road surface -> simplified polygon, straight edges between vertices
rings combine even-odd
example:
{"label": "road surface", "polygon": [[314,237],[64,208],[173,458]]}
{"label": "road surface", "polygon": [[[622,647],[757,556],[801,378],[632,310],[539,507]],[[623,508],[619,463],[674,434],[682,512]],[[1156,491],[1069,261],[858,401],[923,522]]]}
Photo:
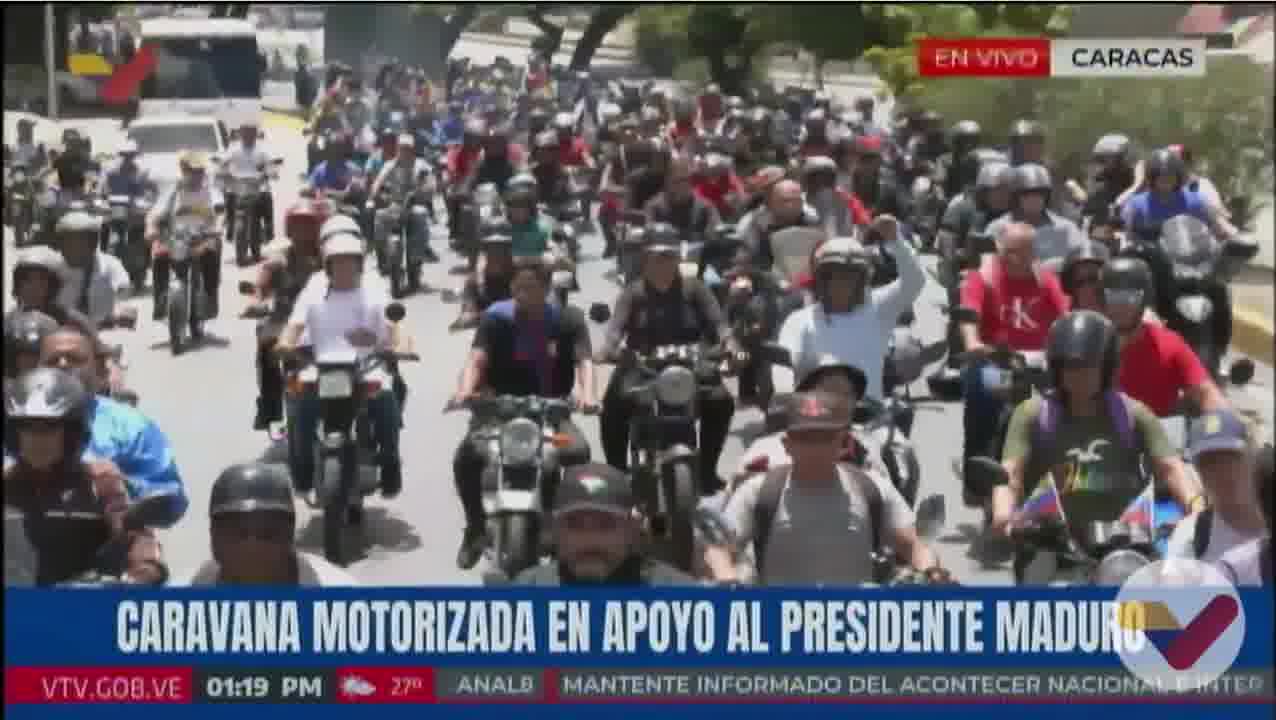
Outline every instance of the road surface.
{"label": "road surface", "polygon": [[[459,288],[461,278],[448,272],[459,260],[446,249],[440,232],[434,242],[444,261],[425,270],[425,282],[436,291],[406,299],[409,327],[426,362],[402,367],[411,390],[402,441],[405,479],[403,494],[391,502],[372,497],[363,530],[352,533],[360,550],[350,569],[356,577],[371,585],[478,584],[483,566],[465,573],[453,564],[464,521],[452,486],[451,457],[466,428],[466,414],[440,414],[468,351],[469,335],[448,335],[446,328],[458,311],[437,290]],[[211,484],[222,469],[230,464],[264,458],[277,462],[281,456],[265,434],[252,431],[255,391],[253,359],[254,322],[237,318],[244,304],[236,292],[237,280],[251,278],[252,272],[227,265],[222,290],[222,317],[210,325],[210,342],[175,359],[168,352],[165,328],[150,321],[149,293],[135,301],[143,319],[136,332],[111,331],[108,340],[124,345],[130,383],[141,395],[141,409],[164,429],[174,445],[191,499],[190,510],[179,526],[162,534],[166,553],[176,572],[201,562],[208,556],[208,498]],[[969,553],[981,517],[963,506],[952,468],[962,437],[960,404],[919,401],[914,437],[918,445],[923,476],[920,497],[938,493],[946,498],[949,524],[934,546],[945,564],[962,583],[984,585],[1009,582],[1005,567],[987,567]],[[294,121],[274,115],[266,128],[268,149],[286,160],[276,188],[276,207],[280,213],[295,199],[304,162],[304,142]],[[578,305],[614,300],[618,288],[604,275],[611,263],[598,260],[599,239],[585,239]],[[931,342],[943,336],[940,288],[931,283],[916,306],[916,333]],[[1234,395],[1239,406],[1258,412],[1271,427],[1273,368],[1261,365],[1254,385]],[[750,435],[761,419],[755,410],[738,411],[721,470],[728,471],[742,450],[742,437]],[[322,518],[299,502],[299,537],[303,548],[321,551]],[[482,62],[509,48],[485,48],[463,43],[458,50]],[[595,418],[580,419],[598,459],[601,455]],[[927,395],[924,382],[919,382],[913,393],[921,399]],[[104,136],[112,134],[109,122],[99,128]],[[11,239],[6,228],[6,250],[11,250]]]}

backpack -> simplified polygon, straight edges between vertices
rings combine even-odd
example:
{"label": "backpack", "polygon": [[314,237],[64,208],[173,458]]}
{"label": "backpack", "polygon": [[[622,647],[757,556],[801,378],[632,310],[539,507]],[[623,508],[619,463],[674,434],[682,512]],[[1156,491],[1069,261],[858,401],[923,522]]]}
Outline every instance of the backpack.
{"label": "backpack", "polygon": [[[783,491],[787,483],[791,466],[783,465],[769,469],[760,489],[757,501],[753,511],[753,540],[755,563],[759,576],[765,577],[765,566],[766,550]],[[884,512],[884,503],[880,490],[869,475],[857,469],[850,469],[850,473],[864,495],[867,502],[871,536],[872,552],[879,552],[882,546],[882,531]]]}

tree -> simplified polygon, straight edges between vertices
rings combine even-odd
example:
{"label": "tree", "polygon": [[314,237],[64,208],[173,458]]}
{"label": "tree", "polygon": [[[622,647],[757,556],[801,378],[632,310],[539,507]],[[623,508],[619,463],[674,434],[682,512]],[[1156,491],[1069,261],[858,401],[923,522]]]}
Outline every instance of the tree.
{"label": "tree", "polygon": [[418,12],[435,16],[444,23],[438,51],[441,61],[445,63],[451,52],[465,31],[479,16],[482,9],[493,7],[501,7],[501,5],[485,6],[475,3],[451,4],[444,4],[425,3],[416,6]]}
{"label": "tree", "polygon": [[609,3],[600,5],[591,12],[589,19],[576,44],[570,63],[570,68],[574,70],[585,70],[590,66],[594,55],[601,46],[606,36],[617,28],[623,20],[638,9],[639,3]]}

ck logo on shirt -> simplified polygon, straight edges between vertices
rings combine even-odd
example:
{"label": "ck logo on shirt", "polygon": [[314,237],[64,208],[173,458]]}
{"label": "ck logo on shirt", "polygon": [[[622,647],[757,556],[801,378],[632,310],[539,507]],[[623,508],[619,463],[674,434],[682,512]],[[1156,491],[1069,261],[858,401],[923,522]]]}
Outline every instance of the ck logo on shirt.
{"label": "ck logo on shirt", "polygon": [[1016,296],[1009,305],[1002,308],[1002,321],[1017,330],[1035,331],[1039,329],[1039,325],[1030,314],[1041,300],[1040,297],[1025,298]]}

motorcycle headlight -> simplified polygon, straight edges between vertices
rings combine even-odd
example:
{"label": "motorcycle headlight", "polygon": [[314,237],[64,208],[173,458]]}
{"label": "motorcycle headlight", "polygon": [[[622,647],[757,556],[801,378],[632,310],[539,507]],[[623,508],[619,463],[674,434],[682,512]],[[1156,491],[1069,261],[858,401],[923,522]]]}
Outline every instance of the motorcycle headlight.
{"label": "motorcycle headlight", "polygon": [[661,404],[679,407],[687,406],[694,396],[697,386],[696,377],[691,370],[681,367],[671,367],[664,370],[657,379],[655,387],[657,397]]}
{"label": "motorcycle headlight", "polygon": [[26,178],[26,171],[23,169],[14,169],[12,173],[12,178],[14,182],[24,182]]}
{"label": "motorcycle headlight", "polygon": [[1107,555],[1099,564],[1094,573],[1093,585],[1103,587],[1119,587],[1138,571],[1150,564],[1150,560],[1141,553],[1131,550],[1118,550]]}
{"label": "motorcycle headlight", "polygon": [[1199,324],[1204,322],[1211,315],[1213,308],[1211,301],[1206,297],[1198,295],[1177,298],[1175,305],[1177,310],[1184,318],[1193,323]]}
{"label": "motorcycle headlight", "polygon": [[513,465],[530,464],[535,460],[540,449],[541,429],[536,423],[524,418],[519,418],[508,422],[502,427],[500,439],[502,457],[505,463]]}

